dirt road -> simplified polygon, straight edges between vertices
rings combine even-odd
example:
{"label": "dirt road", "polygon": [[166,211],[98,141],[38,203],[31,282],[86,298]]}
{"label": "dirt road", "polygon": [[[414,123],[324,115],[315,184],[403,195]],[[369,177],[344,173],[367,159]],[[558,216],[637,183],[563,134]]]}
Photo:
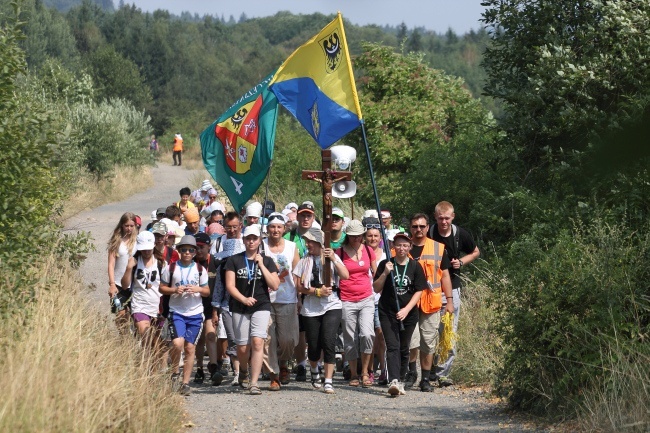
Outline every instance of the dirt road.
{"label": "dirt road", "polygon": [[[502,405],[489,401],[480,389],[464,389],[456,388],[436,389],[434,393],[424,393],[414,390],[398,398],[388,398],[384,387],[374,387],[369,389],[353,388],[344,384],[341,374],[337,373],[334,380],[336,394],[328,395],[312,390],[310,384],[293,382],[278,392],[265,391],[268,382],[260,382],[264,393],[260,396],[251,396],[230,384],[233,376],[229,376],[220,387],[191,384],[193,393],[185,399],[189,419],[188,432],[320,432],[343,431],[368,432],[409,432],[440,431],[469,432],[534,431],[535,429],[513,420],[505,413]],[[149,221],[150,211],[178,200],[178,190],[184,186],[197,187],[190,182],[201,171],[191,171],[167,165],[161,165],[153,170],[154,186],[148,190],[121,202],[108,204],[80,214],[68,221],[67,228],[90,231],[95,240],[96,251],[89,254],[80,271],[88,285],[93,287],[92,296],[101,312],[108,312],[106,260],[106,241],[122,213],[131,211],[142,216],[145,224]]]}

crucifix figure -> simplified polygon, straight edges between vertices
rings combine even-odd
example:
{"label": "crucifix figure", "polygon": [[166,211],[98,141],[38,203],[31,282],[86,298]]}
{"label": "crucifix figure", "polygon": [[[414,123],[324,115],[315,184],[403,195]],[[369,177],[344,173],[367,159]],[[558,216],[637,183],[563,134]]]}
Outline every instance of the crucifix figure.
{"label": "crucifix figure", "polygon": [[[348,171],[343,171],[337,172],[331,169],[331,150],[322,150],[322,171],[306,170],[302,170],[302,179],[316,181],[322,183],[323,197],[323,223],[321,226],[324,233],[324,248],[330,248],[331,232],[332,193],[332,188],[335,182],[345,180],[350,182],[352,173]],[[331,270],[330,259],[326,258],[323,267],[323,283],[327,286],[331,286]]]}

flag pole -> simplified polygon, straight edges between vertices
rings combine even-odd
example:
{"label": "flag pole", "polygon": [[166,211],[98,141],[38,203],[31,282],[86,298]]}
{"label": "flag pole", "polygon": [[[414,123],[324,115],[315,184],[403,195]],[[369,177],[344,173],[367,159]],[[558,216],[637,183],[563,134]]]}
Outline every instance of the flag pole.
{"label": "flag pole", "polygon": [[264,212],[268,198],[269,189],[270,177],[273,164],[272,160],[269,165],[269,169],[267,174],[267,178],[265,192],[265,196],[262,213],[262,221],[266,221],[267,222],[264,224],[265,228],[268,224],[268,218],[264,218]]}
{"label": "flag pole", "polygon": [[[381,226],[381,209],[373,170],[365,127],[365,122],[361,119],[361,124],[364,143],[369,171],[369,173],[374,195],[376,207]],[[391,256],[389,245],[387,241],[385,230],[381,227],[380,231],[384,246],[384,251],[388,260],[390,260]],[[391,271],[391,281],[394,289],[397,311],[401,310],[394,277],[394,271]],[[400,321],[400,329],[404,330],[403,321]]]}

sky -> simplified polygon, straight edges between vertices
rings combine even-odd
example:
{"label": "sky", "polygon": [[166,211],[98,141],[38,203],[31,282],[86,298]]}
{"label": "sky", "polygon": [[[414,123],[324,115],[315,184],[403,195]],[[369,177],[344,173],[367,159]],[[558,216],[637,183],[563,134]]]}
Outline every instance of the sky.
{"label": "sky", "polygon": [[[308,14],[316,12],[331,14],[341,11],[344,18],[355,24],[361,25],[370,24],[398,26],[403,21],[408,28],[421,27],[443,34],[451,27],[458,35],[481,27],[479,20],[484,9],[480,4],[481,0],[331,0],[212,0],[124,0],[128,4],[133,4],[145,11],[153,11],[157,9],[165,9],[177,15],[184,11],[201,15],[207,14],[219,16],[223,15],[227,21],[231,14],[237,21],[243,12],[249,18],[269,16],[285,9],[295,14]],[[116,6],[120,1],[114,0]]]}

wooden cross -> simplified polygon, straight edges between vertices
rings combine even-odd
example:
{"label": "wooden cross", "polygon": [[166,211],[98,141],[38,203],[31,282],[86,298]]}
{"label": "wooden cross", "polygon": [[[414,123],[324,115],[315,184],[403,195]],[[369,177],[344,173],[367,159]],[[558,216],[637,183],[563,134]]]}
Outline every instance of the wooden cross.
{"label": "wooden cross", "polygon": [[[342,180],[351,181],[352,172],[346,171],[341,171],[337,172],[332,170],[331,165],[332,160],[331,155],[331,150],[322,150],[322,171],[306,170],[302,170],[302,180],[312,180],[322,183],[323,199],[323,221],[321,227],[324,234],[324,248],[329,248],[331,237],[332,188],[334,183]],[[331,260],[327,257],[323,266],[323,284],[328,287],[331,286]]]}

